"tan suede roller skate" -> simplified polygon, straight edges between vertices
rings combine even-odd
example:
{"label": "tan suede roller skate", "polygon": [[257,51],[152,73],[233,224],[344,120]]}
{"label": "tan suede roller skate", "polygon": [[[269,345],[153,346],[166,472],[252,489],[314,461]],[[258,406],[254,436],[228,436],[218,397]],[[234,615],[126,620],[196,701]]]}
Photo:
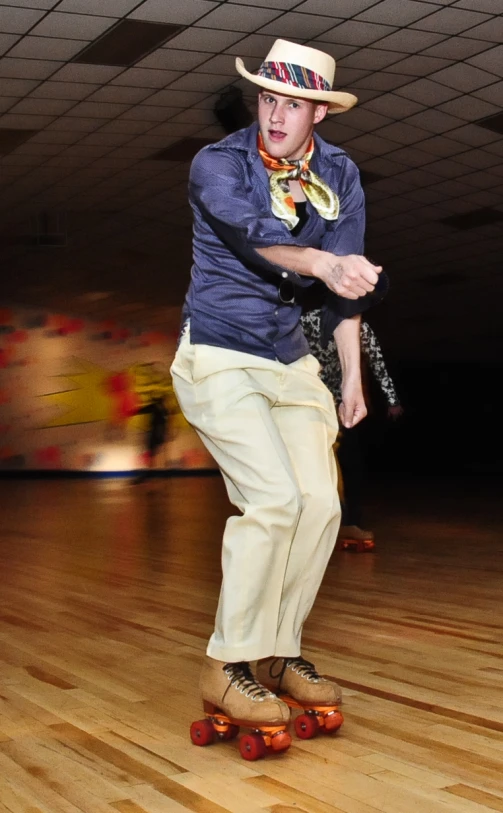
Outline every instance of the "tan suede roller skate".
{"label": "tan suede roller skate", "polygon": [[256,760],[269,753],[287,750],[291,743],[291,737],[286,729],[290,719],[290,707],[255,679],[247,662],[227,663],[206,657],[200,679],[200,686],[206,718],[192,724],[190,734],[193,743],[200,746],[210,745],[215,739],[230,740],[238,735],[240,726],[251,731],[240,738],[240,751],[243,758],[249,760]]}
{"label": "tan suede roller skate", "polygon": [[298,709],[303,712],[295,718],[294,726],[297,736],[302,739],[311,739],[322,728],[327,732],[336,732],[343,723],[343,716],[339,709],[342,698],[342,691],[337,684],[321,677],[313,665],[300,656],[295,658],[270,658],[258,663],[257,676],[266,687],[272,691],[292,709]]}

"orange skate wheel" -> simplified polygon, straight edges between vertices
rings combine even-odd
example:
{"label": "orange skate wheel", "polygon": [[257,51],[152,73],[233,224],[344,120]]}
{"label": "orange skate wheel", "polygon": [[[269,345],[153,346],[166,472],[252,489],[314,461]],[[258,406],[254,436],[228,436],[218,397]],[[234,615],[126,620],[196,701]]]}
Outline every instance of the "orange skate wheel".
{"label": "orange skate wheel", "polygon": [[300,714],[295,720],[294,726],[297,736],[301,739],[310,739],[315,736],[319,728],[319,723],[315,715],[311,714]]}
{"label": "orange skate wheel", "polygon": [[259,759],[265,756],[267,750],[265,742],[260,734],[246,734],[241,737],[239,745],[241,755],[245,760],[254,761]]}
{"label": "orange skate wheel", "polygon": [[214,742],[215,737],[215,733],[213,725],[207,718],[193,723],[190,729],[190,736],[193,743],[198,746],[206,746]]}
{"label": "orange skate wheel", "polygon": [[287,750],[290,746],[292,742],[291,735],[287,731],[283,731],[278,733],[271,738],[271,747],[273,751],[277,752]]}
{"label": "orange skate wheel", "polygon": [[326,731],[335,731],[339,729],[343,724],[344,720],[342,713],[338,711],[336,711],[331,714],[327,715],[324,719],[324,723]]}

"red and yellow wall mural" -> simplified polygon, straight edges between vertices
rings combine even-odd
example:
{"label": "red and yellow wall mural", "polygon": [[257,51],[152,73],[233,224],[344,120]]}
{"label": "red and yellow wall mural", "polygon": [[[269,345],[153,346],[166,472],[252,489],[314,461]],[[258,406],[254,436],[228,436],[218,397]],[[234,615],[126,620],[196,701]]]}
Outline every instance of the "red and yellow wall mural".
{"label": "red and yellow wall mural", "polygon": [[80,470],[94,472],[132,471],[144,465],[147,416],[137,414],[139,409],[155,398],[163,397],[169,413],[167,441],[160,459],[163,468],[214,468],[214,463],[181,413],[173,391],[169,369],[175,350],[177,337],[161,331],[137,331],[110,320],[99,322],[17,308],[0,308],[0,470]]}

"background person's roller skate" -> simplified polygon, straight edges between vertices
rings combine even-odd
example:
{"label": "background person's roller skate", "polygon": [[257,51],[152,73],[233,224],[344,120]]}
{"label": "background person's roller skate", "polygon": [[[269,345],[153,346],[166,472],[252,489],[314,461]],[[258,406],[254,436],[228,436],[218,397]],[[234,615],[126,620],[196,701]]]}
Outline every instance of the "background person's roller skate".
{"label": "background person's roller skate", "polygon": [[200,685],[206,718],[193,723],[190,732],[192,742],[199,746],[209,745],[216,740],[231,740],[238,735],[240,727],[246,728],[250,732],[241,736],[239,745],[242,758],[255,761],[269,753],[279,752],[288,749],[291,743],[291,737],[287,730],[287,726],[290,720],[290,710],[288,706],[256,680],[247,662],[233,663],[226,663],[206,657],[201,676]]}
{"label": "background person's roller skate", "polygon": [[337,539],[336,550],[355,552],[359,553],[372,551],[375,547],[374,535],[372,531],[362,529],[355,525],[351,525],[340,527]]}
{"label": "background person's roller skate", "polygon": [[336,732],[343,724],[343,716],[339,708],[342,698],[342,691],[337,684],[319,676],[313,664],[300,657],[294,658],[271,658],[260,662],[257,668],[257,675],[264,685],[279,696],[290,708],[301,710],[302,713],[295,718],[294,725],[297,736],[302,739],[311,739],[321,728],[327,732]]}

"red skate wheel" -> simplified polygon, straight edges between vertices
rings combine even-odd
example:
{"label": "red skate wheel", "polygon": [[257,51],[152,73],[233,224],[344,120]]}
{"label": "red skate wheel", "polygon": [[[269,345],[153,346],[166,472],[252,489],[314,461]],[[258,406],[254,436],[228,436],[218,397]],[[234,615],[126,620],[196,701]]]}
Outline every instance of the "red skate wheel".
{"label": "red skate wheel", "polygon": [[226,731],[222,732],[220,736],[222,740],[227,741],[234,739],[239,733],[239,726],[230,723]]}
{"label": "red skate wheel", "polygon": [[314,737],[318,731],[319,725],[317,718],[311,714],[301,714],[296,719],[294,724],[297,736],[301,739],[310,739]]}
{"label": "red skate wheel", "polygon": [[215,737],[215,733],[213,725],[207,718],[193,723],[190,729],[190,736],[193,744],[200,746],[205,746],[214,742]]}
{"label": "red skate wheel", "polygon": [[291,735],[286,731],[280,732],[273,736],[271,740],[271,747],[273,751],[277,752],[287,750],[290,746],[292,742]]}
{"label": "red skate wheel", "polygon": [[265,756],[267,749],[264,741],[261,735],[257,734],[246,734],[241,737],[239,745],[241,755],[245,760],[254,761],[259,759]]}
{"label": "red skate wheel", "polygon": [[338,712],[333,712],[335,713],[325,716],[325,727],[327,731],[335,731],[339,729],[342,725],[344,720],[342,713]]}

